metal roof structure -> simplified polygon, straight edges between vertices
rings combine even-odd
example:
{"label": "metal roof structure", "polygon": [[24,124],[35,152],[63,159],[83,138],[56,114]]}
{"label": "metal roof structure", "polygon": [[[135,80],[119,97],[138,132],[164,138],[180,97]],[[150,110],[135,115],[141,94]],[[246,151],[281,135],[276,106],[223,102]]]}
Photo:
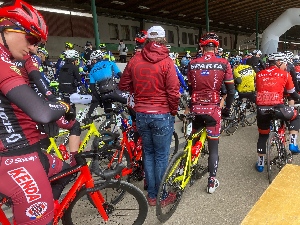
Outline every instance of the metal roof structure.
{"label": "metal roof structure", "polygon": [[[259,33],[261,33],[277,18],[286,10],[290,8],[300,8],[300,2],[289,0],[281,1],[283,0],[208,0],[208,11],[210,23],[209,24],[210,30],[252,35],[256,30],[256,17],[258,14],[258,23]],[[206,28],[206,11],[205,0],[125,0],[95,0],[97,8],[97,15],[103,14],[107,15],[124,17],[137,19],[141,20],[160,21],[167,23],[200,28]],[[84,12],[91,12],[91,2],[87,0],[26,0],[31,4],[40,6]],[[286,40],[295,41],[300,41],[300,26],[294,26],[283,35],[282,39],[285,35]]]}

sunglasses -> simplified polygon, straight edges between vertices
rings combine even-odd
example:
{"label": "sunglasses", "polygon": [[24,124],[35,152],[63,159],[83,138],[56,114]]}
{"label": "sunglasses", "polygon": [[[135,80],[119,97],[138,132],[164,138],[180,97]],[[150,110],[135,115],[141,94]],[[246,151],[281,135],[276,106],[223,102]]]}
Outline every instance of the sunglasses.
{"label": "sunglasses", "polygon": [[27,32],[22,30],[10,29],[5,29],[10,32],[21,33],[25,34],[25,37],[27,41],[28,41],[30,45],[35,45],[35,46],[39,45],[40,41],[41,43],[41,38],[40,38],[36,36],[30,32]]}

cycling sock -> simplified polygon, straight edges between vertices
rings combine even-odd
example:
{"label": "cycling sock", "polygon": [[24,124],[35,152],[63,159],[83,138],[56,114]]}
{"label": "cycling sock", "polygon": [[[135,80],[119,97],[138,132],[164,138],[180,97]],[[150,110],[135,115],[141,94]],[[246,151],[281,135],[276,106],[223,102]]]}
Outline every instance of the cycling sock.
{"label": "cycling sock", "polygon": [[76,161],[75,158],[74,158],[77,153],[78,152],[70,152],[70,165],[71,167],[76,165]]}
{"label": "cycling sock", "polygon": [[264,156],[258,156],[258,166],[264,166]]}
{"label": "cycling sock", "polygon": [[296,146],[297,144],[297,134],[290,134],[290,143]]}

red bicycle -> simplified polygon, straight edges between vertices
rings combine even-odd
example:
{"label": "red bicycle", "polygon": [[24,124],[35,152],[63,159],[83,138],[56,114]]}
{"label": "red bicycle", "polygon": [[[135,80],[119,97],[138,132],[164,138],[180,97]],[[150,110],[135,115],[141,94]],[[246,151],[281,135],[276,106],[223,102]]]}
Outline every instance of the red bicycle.
{"label": "red bicycle", "polygon": [[[103,122],[106,126],[110,126],[113,124],[121,124],[120,128],[122,132],[122,138],[120,146],[114,146],[113,150],[110,148],[103,147],[102,149],[97,152],[102,156],[98,163],[101,169],[107,170],[114,169],[116,164],[123,163],[125,166],[120,175],[118,175],[114,178],[118,179],[122,178],[128,182],[135,181],[139,181],[143,180],[144,176],[143,164],[142,159],[143,159],[142,148],[142,140],[140,136],[138,139],[134,138],[134,134],[136,130],[136,127],[130,123],[125,113],[126,111],[124,105],[118,103],[114,103],[116,108],[111,109],[110,119]],[[179,144],[178,135],[174,130],[173,135],[173,140],[175,144],[174,149],[172,156],[177,153]],[[99,138],[95,138],[93,144],[95,150],[99,145]],[[120,192],[120,196],[117,198],[121,198],[126,192]],[[96,171],[96,168],[91,169]],[[146,184],[144,188],[146,189]]]}
{"label": "red bicycle", "polygon": [[[100,156],[94,152],[86,152],[77,154],[76,159],[77,165],[67,170],[61,172],[50,178],[50,182],[54,182],[54,181],[71,174],[79,173],[74,183],[67,193],[58,204],[55,204],[54,219],[54,224],[56,225],[60,220],[64,225],[83,224],[87,222],[95,224],[119,224],[138,225],[143,224],[146,218],[148,210],[147,200],[141,190],[129,183],[118,180],[113,180],[113,178],[120,174],[124,167],[122,164],[117,164],[114,170],[100,172],[94,171],[101,178],[96,181],[93,178],[86,160],[88,158],[99,158]],[[10,221],[6,216],[2,208],[3,205],[11,207],[11,202],[9,198],[3,196],[0,201],[0,224],[5,225],[11,225]],[[120,190],[129,193],[116,201],[115,195],[119,195]]]}

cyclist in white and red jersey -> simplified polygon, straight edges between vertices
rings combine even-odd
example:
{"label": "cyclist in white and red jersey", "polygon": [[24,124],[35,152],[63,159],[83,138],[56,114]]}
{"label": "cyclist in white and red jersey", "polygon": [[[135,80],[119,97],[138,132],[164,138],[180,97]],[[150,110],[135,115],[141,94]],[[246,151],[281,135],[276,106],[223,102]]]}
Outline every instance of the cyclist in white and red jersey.
{"label": "cyclist in white and red jersey", "polygon": [[264,157],[266,153],[266,143],[269,136],[270,128],[270,123],[274,113],[276,118],[282,119],[286,121],[290,121],[289,127],[290,137],[290,141],[289,150],[293,153],[299,153],[297,142],[297,137],[300,126],[300,118],[296,109],[284,105],[284,88],[288,92],[293,99],[298,100],[300,96],[298,94],[295,89],[291,75],[286,71],[287,63],[286,57],[284,53],[272,53],[268,58],[270,66],[269,68],[261,71],[256,75],[256,82],[257,96],[256,100],[257,108],[257,123],[259,134],[257,145],[258,160],[256,164],[256,170],[259,172],[263,172],[264,168]]}
{"label": "cyclist in white and red jersey", "polygon": [[59,159],[53,156],[44,154],[41,150],[40,145],[40,132],[36,129],[37,123],[46,124],[57,120],[64,115],[70,119],[70,109],[69,105],[63,102],[49,102],[40,98],[37,94],[28,84],[21,75],[20,70],[13,64],[12,59],[21,60],[30,52],[29,48],[42,40],[46,41],[47,37],[47,27],[43,18],[32,6],[20,0],[17,0],[12,3],[7,3],[0,6],[0,111],[1,115],[0,126],[0,175],[1,179],[0,186],[0,193],[12,199],[14,220],[14,224],[39,225],[52,224],[53,218],[54,198],[58,198],[65,184],[68,180],[54,184],[52,189],[49,182],[48,177],[54,175],[62,170],[63,164]]}
{"label": "cyclist in white and red jersey", "polygon": [[191,106],[190,111],[196,113],[195,119],[193,122],[193,131],[205,126],[207,130],[208,145],[209,153],[208,165],[209,175],[207,189],[207,193],[213,193],[219,185],[219,181],[216,178],[219,158],[218,153],[218,147],[220,131],[221,110],[220,105],[220,91],[223,81],[226,86],[227,91],[226,106],[222,112],[225,117],[228,117],[232,103],[234,99],[234,82],[231,67],[228,61],[223,58],[218,58],[215,54],[219,45],[219,37],[214,33],[206,33],[200,40],[201,48],[203,52],[203,56],[199,58],[192,60],[189,65],[188,72],[189,89],[191,97]]}

